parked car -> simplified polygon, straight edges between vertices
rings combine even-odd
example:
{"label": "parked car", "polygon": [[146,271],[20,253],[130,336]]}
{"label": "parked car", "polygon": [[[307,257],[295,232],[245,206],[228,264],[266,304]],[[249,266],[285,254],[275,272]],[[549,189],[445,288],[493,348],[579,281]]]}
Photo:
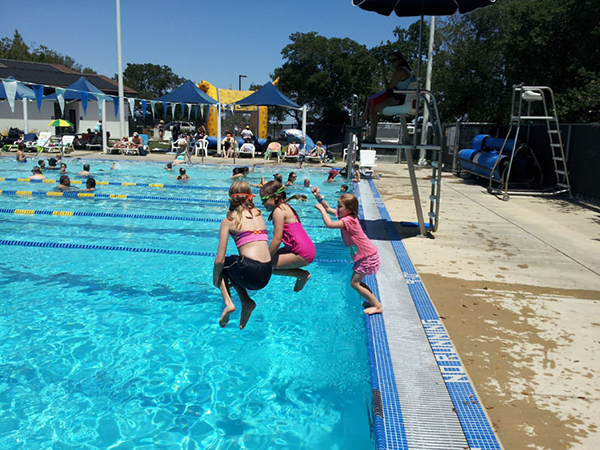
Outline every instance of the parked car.
{"label": "parked car", "polygon": [[[188,132],[195,131],[196,129],[195,125],[191,122],[185,121],[179,121],[180,129],[181,132]],[[171,131],[172,126],[176,123],[175,122],[171,122],[164,125],[164,129],[167,131]]]}

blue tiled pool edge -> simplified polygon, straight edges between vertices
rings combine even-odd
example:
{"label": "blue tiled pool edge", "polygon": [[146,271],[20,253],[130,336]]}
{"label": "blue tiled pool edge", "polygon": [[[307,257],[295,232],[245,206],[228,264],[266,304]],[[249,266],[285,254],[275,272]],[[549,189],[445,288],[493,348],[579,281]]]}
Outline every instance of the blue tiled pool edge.
{"label": "blue tiled pool edge", "polygon": [[[368,183],[376,202],[380,215],[397,258],[424,329],[468,443],[470,449],[501,449],[487,417],[446,330],[439,317],[404,247],[372,179]],[[378,449],[408,449],[392,363],[382,315],[365,316],[369,356],[371,367],[373,394],[373,404],[375,416],[374,426]],[[379,298],[376,276],[368,276],[364,280]],[[360,220],[364,219],[362,207],[359,212]],[[389,433],[391,429],[398,433]]]}

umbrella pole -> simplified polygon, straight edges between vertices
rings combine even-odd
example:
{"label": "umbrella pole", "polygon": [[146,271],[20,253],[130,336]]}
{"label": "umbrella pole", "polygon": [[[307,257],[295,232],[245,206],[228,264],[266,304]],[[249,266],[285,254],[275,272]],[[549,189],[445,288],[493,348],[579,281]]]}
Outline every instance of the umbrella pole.
{"label": "umbrella pole", "polygon": [[424,13],[424,2],[422,2],[422,10],[420,22],[417,70],[417,102],[415,114],[415,124],[413,136],[413,144],[412,148],[408,149],[409,154],[406,155],[407,159],[415,206],[419,225],[420,235],[423,236],[428,236],[425,227],[423,213],[415,171],[412,158],[417,146],[418,125],[421,100],[420,83],[421,78],[420,74],[421,68],[422,40],[423,35]]}

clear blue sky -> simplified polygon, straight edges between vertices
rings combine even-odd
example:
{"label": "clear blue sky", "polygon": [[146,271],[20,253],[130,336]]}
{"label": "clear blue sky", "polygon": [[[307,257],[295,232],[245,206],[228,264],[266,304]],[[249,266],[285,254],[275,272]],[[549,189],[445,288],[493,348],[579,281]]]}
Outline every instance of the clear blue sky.
{"label": "clear blue sky", "polygon": [[[397,26],[407,27],[418,18],[385,17],[353,7],[350,0],[177,0],[166,1],[146,0],[121,0],[123,68],[128,63],[149,63],[169,66],[175,74],[194,81],[207,80],[217,87],[238,89],[239,74],[248,75],[242,81],[242,89],[247,89],[250,83],[265,84],[275,68],[282,65],[281,51],[289,42],[289,35],[294,32],[315,32],[326,37],[350,38],[370,48],[393,38],[392,30]],[[57,52],[71,57],[83,67],[90,67],[99,73],[111,77],[117,72],[116,0],[25,0],[3,2],[0,20],[0,37],[12,37],[16,27],[28,45],[44,45]]]}

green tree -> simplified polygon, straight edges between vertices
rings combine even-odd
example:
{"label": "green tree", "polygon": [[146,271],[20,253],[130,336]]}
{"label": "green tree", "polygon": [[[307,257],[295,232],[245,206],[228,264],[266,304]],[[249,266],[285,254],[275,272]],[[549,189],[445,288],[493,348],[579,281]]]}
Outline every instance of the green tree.
{"label": "green tree", "polygon": [[[285,61],[283,66],[275,69],[273,79],[280,77],[278,88],[300,105],[308,104],[309,108],[308,121],[319,120],[328,123],[343,123],[347,122],[353,94],[357,94],[363,98],[372,92],[375,86],[373,71],[376,61],[366,47],[348,38],[326,38],[315,33],[295,33],[290,36],[291,43],[281,51]],[[301,119],[299,111],[291,111],[298,123]]]}
{"label": "green tree", "polygon": [[[186,80],[173,73],[172,69],[165,65],[162,66],[153,64],[132,64],[128,63],[126,68],[123,72],[124,84],[133,89],[139,92],[141,98],[152,99],[162,96],[181,85]],[[113,79],[117,80],[117,75],[114,75]]]}
{"label": "green tree", "polygon": [[12,38],[5,37],[0,40],[0,57],[4,58],[24,61],[39,62],[44,63],[59,64],[78,72],[89,73],[96,73],[93,69],[89,68],[82,69],[81,65],[77,64],[75,60],[67,55],[63,55],[43,45],[42,46],[29,48],[18,31],[16,29]]}
{"label": "green tree", "polygon": [[16,28],[12,39],[7,37],[2,39],[2,43],[0,46],[0,54],[3,58],[28,61],[30,60],[30,55],[29,48]]}
{"label": "green tree", "polygon": [[555,92],[560,120],[564,122],[587,122],[600,120],[600,89],[597,84],[600,73],[600,2],[593,0],[504,0],[489,8],[484,8],[462,16],[454,16],[443,21],[437,31],[433,87],[437,94],[443,120],[451,121],[460,118],[478,121],[506,122],[509,117],[512,85],[519,84],[550,86]]}

